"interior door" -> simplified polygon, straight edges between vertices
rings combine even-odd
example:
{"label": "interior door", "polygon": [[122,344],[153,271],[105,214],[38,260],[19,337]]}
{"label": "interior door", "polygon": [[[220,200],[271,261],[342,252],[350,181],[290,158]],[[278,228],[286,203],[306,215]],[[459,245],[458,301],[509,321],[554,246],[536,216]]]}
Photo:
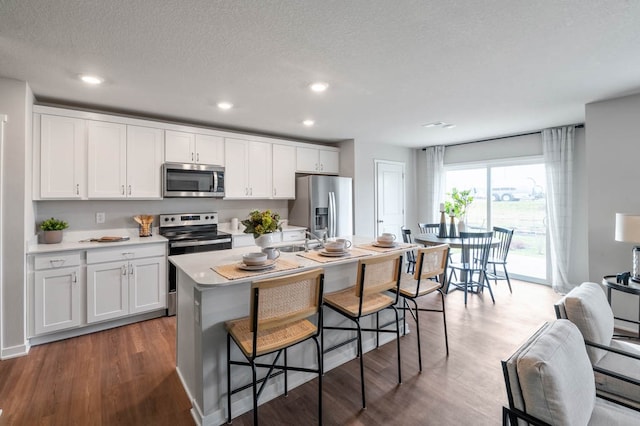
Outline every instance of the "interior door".
{"label": "interior door", "polygon": [[404,224],[405,220],[405,192],[404,171],[405,167],[404,163],[375,160],[376,179],[376,186],[375,190],[376,198],[376,230],[375,228],[376,235],[387,232],[394,233],[399,239],[401,236],[401,228]]}

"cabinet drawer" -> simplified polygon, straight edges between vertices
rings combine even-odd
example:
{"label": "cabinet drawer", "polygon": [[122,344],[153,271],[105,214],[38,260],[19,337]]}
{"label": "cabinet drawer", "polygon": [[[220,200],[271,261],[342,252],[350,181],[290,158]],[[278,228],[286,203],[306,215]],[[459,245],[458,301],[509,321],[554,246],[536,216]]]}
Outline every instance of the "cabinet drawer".
{"label": "cabinet drawer", "polygon": [[166,244],[149,244],[151,245],[139,246],[122,246],[116,249],[99,250],[99,249],[87,251],[87,264],[91,264],[127,260],[149,257],[160,256],[164,256],[166,253]]}
{"label": "cabinet drawer", "polygon": [[38,270],[77,266],[81,264],[81,255],[79,251],[74,253],[62,253],[46,255],[41,255],[35,256],[34,265],[35,270]]}
{"label": "cabinet drawer", "polygon": [[248,234],[244,235],[234,235],[232,239],[232,242],[233,248],[252,246],[254,246],[255,242],[254,238],[252,234]]}
{"label": "cabinet drawer", "polygon": [[283,231],[282,236],[282,238],[283,242],[294,241],[304,240],[305,238],[305,231],[303,230],[299,230],[295,231]]}

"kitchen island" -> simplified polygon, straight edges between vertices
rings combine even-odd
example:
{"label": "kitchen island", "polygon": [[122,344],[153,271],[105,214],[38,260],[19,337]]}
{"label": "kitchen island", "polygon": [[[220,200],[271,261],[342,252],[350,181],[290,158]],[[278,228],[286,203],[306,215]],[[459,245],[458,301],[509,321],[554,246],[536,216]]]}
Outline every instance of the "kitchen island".
{"label": "kitchen island", "polygon": [[[178,269],[177,344],[177,371],[192,402],[192,416],[199,425],[219,425],[226,422],[226,332],[224,326],[225,321],[249,315],[250,286],[253,280],[280,276],[317,268],[324,268],[324,292],[328,293],[348,287],[355,283],[358,258],[354,255],[375,256],[380,252],[362,250],[354,246],[372,242],[371,238],[351,237],[353,255],[321,263],[304,257],[304,253],[281,253],[280,259],[297,266],[290,270],[258,274],[248,277],[229,279],[215,272],[212,268],[240,262],[244,253],[259,250],[255,247],[246,247],[229,250],[173,256],[169,259]],[[324,370],[328,371],[354,358],[356,354],[355,342],[325,355]],[[288,354],[291,365],[303,363],[315,365],[315,346],[303,344],[289,349]],[[232,397],[234,417],[252,409],[251,390],[247,390]],[[261,403],[283,394],[282,376],[270,380],[261,397]],[[290,390],[317,376],[308,373],[290,372],[288,377]],[[349,325],[349,321],[329,310],[325,310],[324,323],[328,325]],[[348,332],[330,332],[325,334],[325,346],[329,347],[348,338]],[[249,369],[236,368],[232,377],[233,385],[250,383]],[[365,352],[375,347],[375,337],[373,333],[363,333],[363,347]],[[382,333],[381,344],[392,340],[393,336]],[[393,316],[392,312],[386,312],[389,317],[381,316],[381,321],[390,320]],[[411,248],[406,247],[397,249],[398,254]],[[363,327],[371,326],[364,320]],[[241,357],[237,351],[233,357]]]}

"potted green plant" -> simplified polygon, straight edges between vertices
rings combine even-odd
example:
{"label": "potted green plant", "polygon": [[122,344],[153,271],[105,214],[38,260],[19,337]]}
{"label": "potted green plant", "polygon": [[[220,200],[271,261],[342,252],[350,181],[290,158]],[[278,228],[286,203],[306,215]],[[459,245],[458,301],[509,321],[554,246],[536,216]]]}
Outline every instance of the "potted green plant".
{"label": "potted green plant", "polygon": [[465,227],[465,217],[469,205],[473,202],[474,198],[470,189],[460,191],[454,187],[450,193],[446,193],[452,198],[445,202],[445,210],[448,215],[456,217],[458,220],[458,231],[464,231]]}
{"label": "potted green plant", "polygon": [[68,223],[63,220],[56,219],[52,217],[52,218],[44,220],[40,226],[40,227],[43,232],[43,239],[44,243],[49,244],[60,243],[63,238],[63,230],[68,228]]}
{"label": "potted green plant", "polygon": [[268,210],[262,211],[254,210],[250,212],[249,217],[241,222],[245,227],[244,233],[252,233],[254,237],[256,244],[261,247],[267,247],[275,242],[272,233],[282,230],[281,226],[279,213]]}

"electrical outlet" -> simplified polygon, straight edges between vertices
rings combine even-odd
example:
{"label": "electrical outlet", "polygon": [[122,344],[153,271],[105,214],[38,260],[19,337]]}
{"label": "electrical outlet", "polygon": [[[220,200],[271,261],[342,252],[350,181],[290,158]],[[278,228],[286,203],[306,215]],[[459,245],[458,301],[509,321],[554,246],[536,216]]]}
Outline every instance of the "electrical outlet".
{"label": "electrical outlet", "polygon": [[96,215],[96,222],[97,224],[101,224],[105,223],[106,218],[106,214],[103,212],[97,212]]}

